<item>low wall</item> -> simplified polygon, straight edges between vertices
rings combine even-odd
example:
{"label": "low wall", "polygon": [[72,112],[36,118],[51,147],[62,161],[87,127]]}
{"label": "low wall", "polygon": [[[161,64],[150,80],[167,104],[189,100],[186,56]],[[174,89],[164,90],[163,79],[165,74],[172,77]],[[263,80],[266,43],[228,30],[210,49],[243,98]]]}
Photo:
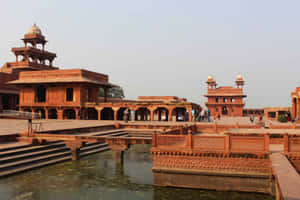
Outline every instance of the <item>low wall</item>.
{"label": "low wall", "polygon": [[284,141],[284,152],[287,157],[299,174],[300,174],[300,137],[296,135],[291,135],[285,134],[283,139]]}
{"label": "low wall", "polygon": [[153,166],[154,184],[158,186],[168,186],[205,189],[226,190],[252,192],[258,192],[274,194],[274,186],[272,176],[271,164],[269,157],[269,135],[259,136],[233,136],[229,135],[221,136],[200,136],[188,134],[189,135],[153,135],[153,142],[151,150],[153,157]]}
{"label": "low wall", "polygon": [[218,173],[211,170],[205,171],[195,171],[180,169],[171,169],[153,168],[154,185],[159,186],[165,186],[176,187],[189,188],[204,189],[224,191],[231,191],[254,192],[260,193],[275,194],[274,183],[270,177],[266,176],[259,176],[248,174],[236,174],[232,172],[228,173]]}
{"label": "low wall", "polygon": [[228,135],[211,136],[193,135],[190,134],[186,135],[162,135],[154,134],[152,148],[153,152],[156,151],[163,150],[165,151],[171,149],[177,151],[187,150],[196,153],[199,151],[212,152],[235,153],[251,153],[264,154],[269,152],[269,143],[270,141],[268,133],[262,136],[250,136]]}

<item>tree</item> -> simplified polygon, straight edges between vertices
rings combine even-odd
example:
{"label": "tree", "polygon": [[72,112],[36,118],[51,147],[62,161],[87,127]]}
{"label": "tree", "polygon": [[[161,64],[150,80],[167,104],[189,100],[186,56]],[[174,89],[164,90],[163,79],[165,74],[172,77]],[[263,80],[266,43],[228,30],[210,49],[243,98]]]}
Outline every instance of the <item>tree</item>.
{"label": "tree", "polygon": [[[118,86],[111,88],[109,88],[108,93],[108,97],[111,98],[118,98],[123,99],[125,97],[124,92],[122,87]],[[98,92],[98,96],[100,97],[104,97],[104,89],[102,88],[100,88]]]}

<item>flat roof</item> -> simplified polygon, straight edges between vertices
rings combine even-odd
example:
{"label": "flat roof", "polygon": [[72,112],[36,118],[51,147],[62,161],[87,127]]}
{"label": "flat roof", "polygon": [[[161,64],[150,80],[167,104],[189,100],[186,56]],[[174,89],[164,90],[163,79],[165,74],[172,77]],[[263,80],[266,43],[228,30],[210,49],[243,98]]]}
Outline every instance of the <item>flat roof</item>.
{"label": "flat roof", "polygon": [[107,75],[89,71],[88,70],[78,69],[69,69],[65,70],[51,70],[35,71],[31,71],[21,72],[18,80],[16,80],[8,82],[8,84],[13,85],[23,85],[38,84],[63,83],[87,83],[111,87],[114,87],[118,85],[116,85],[108,82],[108,77]]}

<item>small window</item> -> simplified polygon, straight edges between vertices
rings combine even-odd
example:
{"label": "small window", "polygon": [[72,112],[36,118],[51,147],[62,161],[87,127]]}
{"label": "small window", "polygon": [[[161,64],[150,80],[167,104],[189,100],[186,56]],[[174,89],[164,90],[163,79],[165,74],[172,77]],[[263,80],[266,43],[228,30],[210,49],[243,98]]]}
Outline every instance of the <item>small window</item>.
{"label": "small window", "polygon": [[231,98],[231,102],[234,102],[234,98]]}
{"label": "small window", "polygon": [[46,102],[46,88],[42,85],[41,85],[37,87],[36,90],[35,99],[36,97],[36,102]]}
{"label": "small window", "polygon": [[218,103],[219,102],[219,98],[216,98],[216,102]]}
{"label": "small window", "polygon": [[66,100],[69,101],[73,101],[73,88],[67,88],[66,93]]}
{"label": "small window", "polygon": [[271,118],[276,118],[276,112],[268,112],[268,117]]}
{"label": "small window", "polygon": [[225,98],[223,98],[223,102],[226,103],[227,101],[227,99]]}

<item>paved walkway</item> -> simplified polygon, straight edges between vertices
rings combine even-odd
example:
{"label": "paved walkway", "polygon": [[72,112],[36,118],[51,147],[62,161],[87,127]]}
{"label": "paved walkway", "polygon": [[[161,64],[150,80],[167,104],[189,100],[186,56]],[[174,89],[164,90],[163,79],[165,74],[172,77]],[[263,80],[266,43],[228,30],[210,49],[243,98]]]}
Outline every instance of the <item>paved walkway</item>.
{"label": "paved walkway", "polygon": [[290,163],[288,159],[281,153],[271,153],[270,157],[272,164],[281,192],[281,194],[284,200],[300,200],[300,176],[293,167]]}
{"label": "paved walkway", "polygon": [[[84,127],[97,126],[114,124],[114,122],[112,121],[108,121],[88,120],[33,120],[33,123],[40,122],[42,123],[42,130],[53,130],[60,129],[77,128]],[[23,133],[28,127],[27,121],[25,120],[5,119],[0,119],[0,135],[6,135],[10,134]],[[34,129],[35,125],[33,125]]]}

